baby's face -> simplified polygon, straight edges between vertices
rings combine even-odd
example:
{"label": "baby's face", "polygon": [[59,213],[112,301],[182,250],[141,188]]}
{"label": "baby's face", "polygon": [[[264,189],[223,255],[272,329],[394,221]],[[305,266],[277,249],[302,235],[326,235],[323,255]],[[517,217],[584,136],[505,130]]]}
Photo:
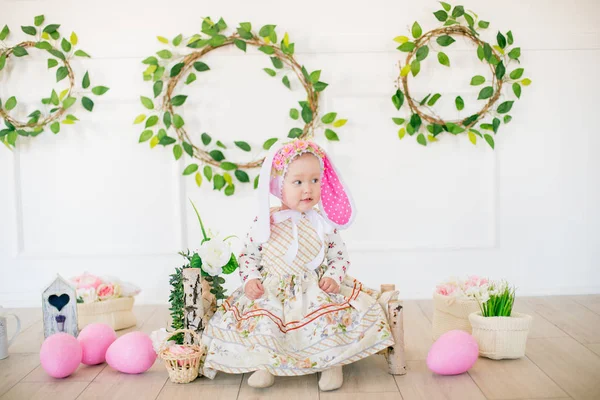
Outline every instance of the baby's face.
{"label": "baby's face", "polygon": [[321,169],[319,160],[314,154],[306,153],[293,160],[288,168],[283,183],[282,195],[283,209],[287,208],[301,212],[305,212],[311,209],[319,202],[321,194]]}

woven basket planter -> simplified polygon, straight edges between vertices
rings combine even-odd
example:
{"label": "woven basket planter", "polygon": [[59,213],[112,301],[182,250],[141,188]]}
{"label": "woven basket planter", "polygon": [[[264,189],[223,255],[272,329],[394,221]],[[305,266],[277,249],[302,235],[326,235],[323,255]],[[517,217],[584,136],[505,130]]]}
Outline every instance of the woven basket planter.
{"label": "woven basket planter", "polygon": [[480,312],[474,312],[468,316],[472,326],[472,335],[476,339],[479,346],[479,355],[485,357],[496,360],[503,359],[514,359],[523,357],[525,353],[527,339],[531,324],[532,317],[526,314],[513,312],[510,317],[482,317]]}
{"label": "woven basket planter", "polygon": [[134,303],[134,297],[122,297],[85,304],[81,303],[77,304],[78,320],[78,326],[79,330],[83,329],[86,325],[93,323],[103,323],[109,325],[115,330],[125,329],[136,325],[137,321],[135,316],[132,311]]}
{"label": "woven basket planter", "polygon": [[[165,340],[160,349],[158,355],[164,362],[169,374],[169,379],[174,383],[189,383],[196,379],[199,375],[199,368],[201,359],[204,353],[203,349],[200,345],[200,337],[195,331],[187,329],[181,329],[175,331]],[[167,343],[168,339],[179,333],[185,333],[187,343],[183,345],[192,351],[190,354],[172,354],[169,350]]]}
{"label": "woven basket planter", "polygon": [[434,292],[433,296],[434,308],[432,327],[432,334],[433,340],[437,340],[442,334],[452,330],[462,330],[471,334],[471,325],[469,321],[469,315],[480,310],[477,300],[464,300],[449,296],[445,296]]}

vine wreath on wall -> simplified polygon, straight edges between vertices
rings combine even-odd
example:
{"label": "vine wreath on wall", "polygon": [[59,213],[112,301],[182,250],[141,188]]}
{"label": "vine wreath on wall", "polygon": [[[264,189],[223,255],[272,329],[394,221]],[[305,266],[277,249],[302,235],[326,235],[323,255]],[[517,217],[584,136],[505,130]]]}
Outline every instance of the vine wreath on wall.
{"label": "vine wreath on wall", "polygon": [[[138,115],[133,124],[145,124],[139,139],[139,143],[149,141],[150,147],[173,145],[173,157],[178,160],[185,155],[193,159],[185,168],[182,175],[194,175],[198,187],[205,180],[212,181],[213,189],[230,196],[235,193],[234,177],[240,183],[250,183],[249,170],[260,167],[264,158],[242,163],[225,156],[234,150],[248,152],[252,150],[251,145],[243,138],[230,144],[226,144],[206,133],[198,134],[187,124],[177,110],[186,103],[187,94],[175,94],[182,85],[190,85],[197,79],[196,73],[207,73],[211,68],[201,60],[209,52],[231,45],[246,53],[247,46],[253,46],[269,57],[271,64],[263,70],[271,77],[281,76],[281,83],[291,91],[290,76],[295,75],[306,93],[306,99],[299,101],[299,107],[289,110],[289,117],[303,125],[290,129],[287,138],[312,138],[317,129],[324,128],[325,137],[331,141],[338,141],[339,137],[333,129],[342,127],[348,120],[337,118],[337,113],[330,112],[319,118],[319,96],[329,85],[320,80],[321,70],[309,71],[294,58],[295,44],[290,43],[288,33],[284,35],[279,44],[275,25],[265,25],[256,33],[249,22],[241,23],[234,33],[226,35],[227,25],[222,18],[216,23],[206,17],[202,23],[201,33],[185,39],[181,34],[170,40],[159,36],[158,40],[169,47],[142,61],[148,66],[143,75],[144,80],[152,83],[153,98],[141,96],[141,103],[150,113]],[[271,138],[262,143],[262,150],[268,150],[280,138]],[[254,189],[258,183],[258,175],[254,180]],[[201,174],[197,160],[203,167]],[[174,136],[169,136],[169,131],[174,132]]]}
{"label": "vine wreath on wall", "polygon": [[59,133],[61,125],[73,125],[79,120],[74,114],[72,107],[79,101],[87,111],[92,111],[94,107],[94,101],[88,97],[90,93],[100,97],[110,89],[105,86],[99,86],[91,87],[90,74],[86,71],[81,83],[81,90],[76,84],[76,78],[71,65],[75,57],[90,57],[85,51],[75,48],[78,44],[78,38],[74,31],[68,39],[61,37],[58,24],[45,24],[45,18],[42,14],[34,18],[34,26],[21,26],[21,30],[32,38],[12,46],[8,45],[5,41],[11,34],[9,27],[5,25],[0,32],[0,74],[6,73],[13,58],[27,57],[32,49],[46,50],[51,56],[47,61],[47,69],[56,68],[56,83],[60,82],[67,78],[67,88],[61,91],[52,90],[49,96],[41,100],[43,106],[30,113],[27,120],[18,120],[10,114],[18,105],[18,101],[15,95],[0,100],[0,117],[4,120],[5,128],[0,130],[0,141],[10,149],[14,148],[19,137],[35,137],[42,133],[48,127],[55,134]]}
{"label": "vine wreath on wall", "polygon": [[[411,28],[412,41],[408,36],[399,36],[394,39],[399,45],[398,50],[408,53],[403,65],[400,63],[400,72],[396,84],[396,91],[392,97],[393,106],[399,111],[406,102],[409,109],[405,118],[397,117],[392,118],[395,124],[399,126],[398,136],[401,140],[407,133],[411,136],[416,135],[417,142],[425,147],[428,142],[436,142],[439,135],[445,132],[455,135],[466,133],[473,144],[477,144],[477,137],[482,138],[494,149],[495,144],[493,135],[497,133],[502,123],[507,124],[513,119],[509,114],[513,106],[514,100],[507,100],[498,104],[506,86],[510,85],[515,98],[521,98],[522,87],[530,84],[531,80],[523,77],[524,69],[520,66],[508,71],[515,63],[520,64],[521,49],[514,46],[514,38],[511,30],[504,34],[498,31],[495,45],[481,40],[479,31],[489,27],[489,22],[480,20],[477,14],[459,5],[454,7],[447,3],[441,1],[442,9],[433,13],[437,20],[443,23],[442,27],[434,29],[423,34],[421,26],[416,21]],[[409,84],[410,74],[414,78],[419,74],[422,64],[428,57],[432,51],[437,51],[437,60],[442,66],[450,67],[451,63],[449,57],[442,50],[455,42],[455,37],[461,37],[475,44],[478,59],[489,66],[491,73],[490,79],[478,74],[471,78],[470,85],[476,87],[483,86],[479,91],[477,100],[482,102],[482,108],[476,113],[458,120],[446,120],[438,116],[433,108],[437,101],[443,96],[439,93],[429,93],[420,101],[411,96]],[[457,111],[463,111],[465,104],[461,96],[457,96],[454,100]]]}

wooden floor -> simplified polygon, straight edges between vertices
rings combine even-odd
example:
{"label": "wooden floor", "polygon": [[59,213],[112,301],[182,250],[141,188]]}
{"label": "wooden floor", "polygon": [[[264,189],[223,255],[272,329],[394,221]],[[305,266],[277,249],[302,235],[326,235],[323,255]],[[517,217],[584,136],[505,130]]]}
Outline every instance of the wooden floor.
{"label": "wooden floor", "polygon": [[[200,378],[191,384],[183,385],[172,384],[163,365],[159,361],[146,373],[139,375],[120,374],[105,365],[91,367],[81,366],[71,377],[61,380],[49,378],[40,367],[38,352],[43,339],[41,311],[37,309],[13,309],[21,318],[24,330],[9,349],[10,357],[0,361],[0,399],[127,399],[197,399],[203,397],[213,399],[312,399],[333,400],[376,399],[380,400],[445,399],[459,400],[478,399],[600,399],[600,295],[522,298],[517,301],[516,311],[528,313],[534,317],[533,327],[528,341],[526,357],[518,360],[493,361],[481,357],[467,374],[451,377],[437,376],[427,370],[424,360],[432,343],[431,332],[432,301],[405,301],[406,352],[409,372],[404,376],[389,376],[383,356],[373,356],[344,368],[345,385],[335,392],[320,392],[317,383],[318,375],[277,378],[274,386],[268,389],[256,390],[247,385],[248,374],[240,375],[219,374],[215,380]],[[140,330],[147,333],[168,325],[168,311],[166,306],[138,306],[135,310],[139,322],[137,327],[119,333]]]}

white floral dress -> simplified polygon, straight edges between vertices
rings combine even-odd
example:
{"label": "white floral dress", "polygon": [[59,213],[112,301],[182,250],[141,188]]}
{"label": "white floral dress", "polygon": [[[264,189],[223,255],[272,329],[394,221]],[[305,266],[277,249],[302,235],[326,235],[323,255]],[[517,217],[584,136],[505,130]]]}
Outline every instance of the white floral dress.
{"label": "white floral dress", "polygon": [[[263,297],[251,301],[244,293],[243,286],[235,291],[219,308],[207,325],[202,340],[207,349],[202,374],[212,379],[218,370],[230,373],[241,373],[264,369],[275,375],[303,375],[354,362],[394,344],[384,311],[375,299],[376,293],[362,287],[361,283],[345,275],[349,263],[345,246],[338,232],[325,235],[325,244],[304,215],[297,224],[299,250],[292,266],[286,263],[283,257],[292,240],[290,219],[271,226],[271,235],[267,243],[256,245],[250,231],[244,252],[239,256],[240,272],[243,283],[255,278],[261,279],[265,291]],[[340,294],[327,294],[319,288],[320,278],[329,276],[341,284]],[[319,254],[322,245],[327,246],[322,266],[314,270],[308,270],[304,266]]]}

